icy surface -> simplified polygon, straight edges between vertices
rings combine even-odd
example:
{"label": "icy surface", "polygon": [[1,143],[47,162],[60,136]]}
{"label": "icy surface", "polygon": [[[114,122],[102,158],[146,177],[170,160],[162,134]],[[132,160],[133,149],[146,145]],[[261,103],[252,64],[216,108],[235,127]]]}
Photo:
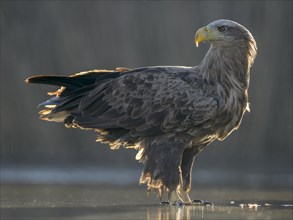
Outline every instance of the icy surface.
{"label": "icy surface", "polygon": [[211,207],[193,206],[161,206],[154,193],[148,197],[144,186],[113,186],[73,185],[1,185],[1,219],[58,219],[56,218],[68,219],[145,219],[149,220],[154,219],[162,220],[177,219],[256,219],[292,219],[292,193],[291,189],[282,189],[268,190],[219,187],[197,187],[192,191],[191,196],[194,199],[200,199],[212,201],[216,205]]}

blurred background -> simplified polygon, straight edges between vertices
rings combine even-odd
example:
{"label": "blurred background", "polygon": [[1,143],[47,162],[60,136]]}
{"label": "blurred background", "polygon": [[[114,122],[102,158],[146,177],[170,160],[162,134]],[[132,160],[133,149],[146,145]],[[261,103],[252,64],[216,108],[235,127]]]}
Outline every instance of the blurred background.
{"label": "blurred background", "polygon": [[131,68],[156,65],[178,65],[195,66],[202,60],[209,47],[206,43],[197,48],[194,44],[194,35],[197,29],[217,19],[225,18],[237,21],[249,29],[256,39],[258,46],[258,54],[251,72],[251,83],[249,94],[251,113],[246,113],[239,129],[222,142],[214,142],[197,157],[194,168],[193,181],[195,185],[222,184],[247,186],[256,188],[267,187],[292,187],[292,1],[150,1],[71,1],[3,1],[1,5],[1,183],[59,183],[64,184],[73,183],[96,184],[102,183],[125,184],[137,184],[142,167],[135,159],[136,151],[122,149],[118,151],[111,151],[107,146],[95,142],[96,136],[94,132],[75,129],[66,129],[63,124],[45,122],[38,119],[37,105],[49,97],[45,94],[57,88],[49,86],[24,84],[24,80],[31,75],[42,74],[66,75],[98,68],[112,69],[121,66]]}

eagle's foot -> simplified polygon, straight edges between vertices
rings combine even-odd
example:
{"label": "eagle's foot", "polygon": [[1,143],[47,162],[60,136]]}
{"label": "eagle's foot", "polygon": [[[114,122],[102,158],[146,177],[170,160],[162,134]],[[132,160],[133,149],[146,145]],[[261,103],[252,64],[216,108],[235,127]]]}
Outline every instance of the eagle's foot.
{"label": "eagle's foot", "polygon": [[170,205],[170,202],[168,201],[161,201],[160,204],[162,205],[166,205],[166,206]]}
{"label": "eagle's foot", "polygon": [[168,193],[168,201],[163,201],[162,200],[161,205],[173,205],[177,206],[192,205],[192,201],[191,201],[187,192],[173,191]]}
{"label": "eagle's foot", "polygon": [[182,206],[187,205],[185,203],[179,200],[178,200],[176,201],[175,201],[172,203],[168,201],[163,201],[159,204],[167,206],[171,205]]}
{"label": "eagle's foot", "polygon": [[180,207],[185,205],[186,204],[182,201],[180,200],[176,200],[178,201],[175,201],[173,205],[180,206]]}
{"label": "eagle's foot", "polygon": [[172,205],[181,206],[185,205],[184,201],[181,199],[183,198],[181,198],[179,193],[175,191],[170,191],[172,192],[168,192],[168,200],[166,201],[160,201],[162,202],[159,204],[163,205],[167,205],[165,206]]}
{"label": "eagle's foot", "polygon": [[214,204],[208,201],[198,200],[193,200],[192,203],[193,205],[204,206],[214,206]]}
{"label": "eagle's foot", "polygon": [[208,201],[198,200],[191,200],[187,191],[173,191],[168,193],[168,200],[166,201],[161,201],[161,205],[170,206],[168,205],[183,206],[214,206],[214,204]]}

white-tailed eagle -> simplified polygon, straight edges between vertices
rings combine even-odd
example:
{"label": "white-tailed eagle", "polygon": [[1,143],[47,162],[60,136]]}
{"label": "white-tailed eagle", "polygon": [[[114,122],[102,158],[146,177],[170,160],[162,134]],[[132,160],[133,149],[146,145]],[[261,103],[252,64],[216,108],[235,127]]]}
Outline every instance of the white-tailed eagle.
{"label": "white-tailed eagle", "polygon": [[211,46],[206,55],[199,65],[194,67],[174,66],[155,66],[132,69],[120,68],[113,70],[96,70],[84,72],[68,76],[41,75],[28,78],[25,82],[62,86],[55,92],[48,93],[52,98],[39,105],[44,108],[40,113],[40,119],[57,122],[62,122],[68,127],[95,130],[98,134],[98,141],[109,144],[112,149],[116,149],[120,147],[133,148],[138,151],[136,159],[140,161],[144,166],[140,179],[140,183],[146,183],[149,190],[158,190],[160,196],[165,190],[168,194],[169,203],[174,204],[177,200],[186,204],[192,202],[188,195],[191,187],[191,172],[195,156],[204,148],[215,140],[223,140],[233,131],[239,127],[244,113],[248,110],[248,93],[250,68],[254,61],[257,50],[256,43],[250,32],[243,26],[233,21],[223,19],[217,20],[198,30],[195,36],[196,45],[201,42],[209,42]]}

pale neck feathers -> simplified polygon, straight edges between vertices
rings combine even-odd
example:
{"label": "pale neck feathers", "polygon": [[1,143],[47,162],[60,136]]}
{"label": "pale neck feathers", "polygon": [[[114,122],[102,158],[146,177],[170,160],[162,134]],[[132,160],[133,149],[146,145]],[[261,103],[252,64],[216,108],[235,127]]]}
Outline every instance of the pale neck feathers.
{"label": "pale neck feathers", "polygon": [[227,85],[235,87],[246,90],[249,85],[249,78],[250,68],[254,61],[257,51],[256,44],[253,38],[249,40],[242,40],[234,41],[232,46],[230,42],[219,42],[212,44],[208,52],[203,60],[199,66],[204,78],[209,82],[214,83],[219,83],[223,85],[223,86]]}

